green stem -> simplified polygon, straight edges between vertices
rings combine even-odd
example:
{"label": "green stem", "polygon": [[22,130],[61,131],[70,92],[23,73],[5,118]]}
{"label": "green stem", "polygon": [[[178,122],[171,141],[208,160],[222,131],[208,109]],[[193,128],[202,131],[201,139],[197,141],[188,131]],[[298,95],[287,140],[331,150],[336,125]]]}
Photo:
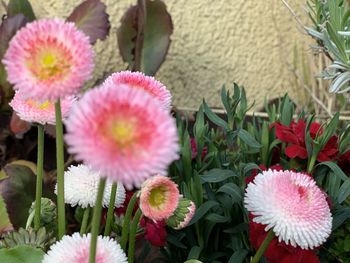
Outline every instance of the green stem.
{"label": "green stem", "polygon": [[38,133],[37,154],[37,166],[36,187],[36,195],[35,206],[34,225],[34,229],[37,230],[40,228],[41,208],[42,187],[43,175],[43,171],[44,149],[44,129],[43,125],[38,124]]}
{"label": "green stem", "polygon": [[32,223],[34,218],[35,212],[35,210],[33,210],[28,217],[26,224],[26,230],[28,230]]}
{"label": "green stem", "polygon": [[311,173],[315,164],[317,158],[317,154],[313,154],[311,157],[309,164],[308,162],[307,172],[310,173]]}
{"label": "green stem", "polygon": [[132,222],[132,224],[130,230],[129,240],[128,257],[128,263],[133,263],[134,261],[135,243],[137,228],[139,222],[142,215],[140,208],[139,208],[136,213]]}
{"label": "green stem", "polygon": [[112,185],[111,192],[108,209],[106,221],[105,227],[104,236],[109,236],[111,232],[111,228],[113,221],[113,215],[115,202],[117,189],[117,183],[113,183]]}
{"label": "green stem", "polygon": [[93,210],[92,226],[91,235],[90,250],[89,259],[89,263],[95,263],[96,255],[97,240],[99,232],[101,216],[102,208],[102,201],[106,182],[106,178],[101,178],[99,183],[95,206]]}
{"label": "green stem", "polygon": [[129,225],[134,207],[137,199],[137,192],[135,192],[129,202],[124,218],[123,222],[121,239],[120,243],[121,247],[125,252],[126,250],[126,246],[129,230]]}
{"label": "green stem", "polygon": [[90,213],[90,208],[89,206],[85,208],[82,221],[80,231],[80,235],[82,235],[86,233],[87,226]]}
{"label": "green stem", "polygon": [[258,263],[260,259],[266,250],[268,246],[272,240],[275,236],[273,231],[274,230],[270,229],[266,237],[261,245],[255,255],[251,261],[251,263]]}
{"label": "green stem", "polygon": [[65,213],[64,190],[64,156],[63,133],[63,128],[61,112],[61,105],[59,99],[55,104],[56,126],[56,148],[57,170],[57,191],[58,221],[58,238],[59,240],[64,236],[65,232]]}

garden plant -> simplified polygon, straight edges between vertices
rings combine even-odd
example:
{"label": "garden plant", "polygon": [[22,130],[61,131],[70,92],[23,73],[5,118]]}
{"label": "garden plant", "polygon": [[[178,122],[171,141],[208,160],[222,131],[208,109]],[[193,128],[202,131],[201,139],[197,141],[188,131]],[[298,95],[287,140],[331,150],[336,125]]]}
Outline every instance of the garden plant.
{"label": "garden plant", "polygon": [[[329,119],[320,119],[312,110],[299,108],[287,94],[274,102],[264,104],[266,116],[260,117],[248,113],[254,106],[238,83],[222,87],[220,94],[223,112],[214,111],[204,100],[196,112],[191,114],[182,112],[173,107],[171,92],[153,76],[166,58],[173,28],[171,17],[162,1],[139,0],[125,12],[117,32],[119,51],[129,68],[119,72],[106,72],[106,76],[92,83],[95,55],[93,45],[107,37],[110,27],[106,6],[99,0],[85,0],[66,18],[37,18],[29,2],[25,0],[10,0],[0,27],[0,128],[0,262],[88,263],[179,262],[193,263],[238,262],[304,263],[329,262],[350,262],[350,126],[342,120],[339,112],[333,112]],[[316,40],[318,52],[324,52],[332,62],[319,77],[331,79],[330,92],[345,92],[349,90],[350,70],[349,57],[350,7],[347,1],[337,0],[327,1],[311,0],[306,3],[313,25],[304,29]]]}

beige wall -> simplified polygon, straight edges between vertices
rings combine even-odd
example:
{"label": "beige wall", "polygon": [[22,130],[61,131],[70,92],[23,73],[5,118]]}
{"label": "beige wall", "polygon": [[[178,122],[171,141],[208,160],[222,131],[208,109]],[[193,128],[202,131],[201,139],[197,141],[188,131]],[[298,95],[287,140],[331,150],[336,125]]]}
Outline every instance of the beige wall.
{"label": "beige wall", "polygon": [[[290,13],[280,0],[164,0],[173,19],[174,25],[174,31],[168,56],[156,77],[170,89],[174,97],[174,105],[181,107],[198,107],[204,96],[211,106],[221,107],[219,96],[219,90],[223,84],[230,85],[233,81],[245,86],[250,101],[256,100],[256,106],[261,106],[267,94],[271,99],[282,95],[287,91],[298,101],[298,92],[291,78],[287,63],[292,63],[294,46],[297,44],[307,48],[303,41],[309,39],[301,33]],[[96,62],[95,79],[100,78],[106,72],[125,70],[126,66],[122,61],[118,50],[116,38],[116,30],[123,12],[137,0],[103,0],[107,4],[112,26],[109,38],[105,41],[96,43],[97,58]],[[80,1],[62,0],[30,0],[38,17],[66,17]],[[300,16],[306,17],[303,10],[306,0],[288,0]]]}

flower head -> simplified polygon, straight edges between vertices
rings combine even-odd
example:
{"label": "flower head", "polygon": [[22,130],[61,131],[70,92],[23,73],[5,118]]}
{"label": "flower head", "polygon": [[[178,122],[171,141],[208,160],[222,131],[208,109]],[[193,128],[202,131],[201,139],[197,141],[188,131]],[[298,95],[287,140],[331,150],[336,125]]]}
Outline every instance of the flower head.
{"label": "flower head", "polygon": [[85,34],[77,29],[74,23],[58,19],[43,19],[29,23],[18,31],[11,41],[3,60],[8,76],[8,80],[14,85],[14,89],[21,90],[26,97],[36,100],[50,100],[54,101],[65,96],[76,94],[86,80],[90,78],[93,70],[93,60],[94,54],[88,38]]}
{"label": "flower head", "polygon": [[[45,124],[55,124],[55,107],[54,103],[50,101],[46,101],[42,102],[31,99],[27,99],[23,96],[23,92],[17,91],[13,99],[9,104],[21,119],[28,122],[37,123],[44,125]],[[71,108],[71,107],[75,100],[73,96],[65,97],[61,102],[62,118],[66,118]]]}
{"label": "flower head", "polygon": [[195,214],[196,208],[195,204],[191,200],[181,197],[179,201],[178,207],[175,210],[173,215],[167,219],[167,225],[177,230],[185,228],[189,223]]}
{"label": "flower head", "polygon": [[147,217],[156,221],[169,218],[174,212],[178,205],[179,199],[179,191],[176,184],[171,180],[168,177],[157,175],[146,180],[142,186],[140,193],[140,208],[142,211],[143,215]]}
{"label": "flower head", "polygon": [[[80,233],[75,233],[71,236],[65,236],[59,241],[53,245],[44,257],[42,263],[89,263],[89,253],[91,234],[80,236]],[[97,244],[96,257],[96,263],[112,263],[116,262],[121,263],[125,263],[128,261],[126,256],[124,252],[120,246],[117,242],[107,237],[98,236]]]}
{"label": "flower head", "polygon": [[123,72],[114,73],[106,79],[106,82],[110,82],[109,86],[110,85],[114,85],[119,86],[122,84],[127,85],[134,88],[141,89],[145,91],[157,99],[160,103],[164,109],[170,111],[171,107],[171,95],[170,93],[163,84],[151,76],[147,76],[140,72],[123,71]]}
{"label": "flower head", "polygon": [[273,230],[279,241],[283,240],[286,244],[290,244],[295,247],[297,245],[304,249],[317,247],[322,244],[331,233],[332,222],[332,218],[325,194],[317,186],[315,182],[310,176],[300,173],[288,171],[277,171],[267,170],[257,175],[252,183],[247,186],[244,202],[246,207],[254,216],[254,222],[266,225],[265,230],[273,229]]}
{"label": "flower head", "polygon": [[66,140],[69,152],[76,155],[76,159],[81,160],[90,165],[112,180],[120,182],[129,189],[135,186],[139,186],[149,177],[157,173],[166,175],[168,165],[174,160],[178,158],[178,136],[175,122],[169,112],[163,110],[159,105],[158,101],[144,91],[123,85],[110,85],[106,83],[101,87],[91,90],[85,93],[72,110],[66,122],[67,131]]}
{"label": "flower head", "polygon": [[[84,208],[89,206],[94,208],[96,199],[98,188],[99,181],[101,177],[100,173],[93,170],[89,167],[85,165],[81,165],[75,166],[71,165],[65,173],[64,188],[65,202],[73,206],[79,205]],[[115,207],[121,207],[125,199],[125,190],[122,184],[118,183],[117,186],[117,190],[115,202]],[[110,198],[112,183],[109,181],[107,181],[105,188],[103,199],[103,206],[108,207]],[[57,195],[57,184],[55,191]]]}

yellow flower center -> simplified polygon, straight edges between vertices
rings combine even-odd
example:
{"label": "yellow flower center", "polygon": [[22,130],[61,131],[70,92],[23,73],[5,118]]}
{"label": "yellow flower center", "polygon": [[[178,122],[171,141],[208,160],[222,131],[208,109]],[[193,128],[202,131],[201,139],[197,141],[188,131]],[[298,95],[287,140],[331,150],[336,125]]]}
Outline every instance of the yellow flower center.
{"label": "yellow flower center", "polygon": [[124,148],[132,144],[135,138],[135,125],[133,121],[131,120],[117,120],[112,123],[110,130],[111,135],[114,140],[119,147]]}
{"label": "yellow flower center", "polygon": [[165,203],[166,199],[165,192],[166,194],[166,189],[163,189],[165,188],[161,186],[151,190],[149,197],[149,204],[154,207],[158,207],[158,208],[163,204]]}
{"label": "yellow flower center", "polygon": [[57,49],[51,48],[44,48],[43,50],[39,50],[34,53],[31,60],[28,61],[28,65],[34,75],[38,78],[42,80],[47,80],[59,76],[63,76],[68,73],[70,68],[69,59],[62,50]]}
{"label": "yellow flower center", "polygon": [[35,107],[41,110],[44,110],[50,107],[51,105],[52,107],[52,103],[48,101],[44,101],[43,103],[40,103],[31,99],[28,99],[26,102],[33,107]]}

